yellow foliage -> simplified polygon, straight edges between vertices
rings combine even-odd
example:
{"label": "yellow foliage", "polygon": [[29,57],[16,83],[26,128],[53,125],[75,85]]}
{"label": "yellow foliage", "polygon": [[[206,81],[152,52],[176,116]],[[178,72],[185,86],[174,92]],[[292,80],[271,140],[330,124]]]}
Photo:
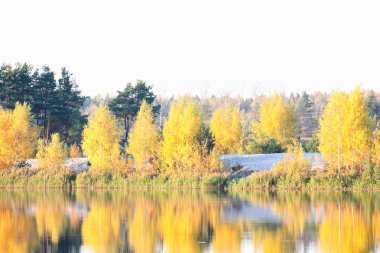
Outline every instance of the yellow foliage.
{"label": "yellow foliage", "polygon": [[145,201],[139,201],[135,204],[136,206],[134,212],[128,223],[128,235],[130,244],[133,251],[137,253],[154,252],[154,251],[158,237],[157,224],[157,219],[156,215],[157,211],[153,209],[151,203],[145,203]]}
{"label": "yellow foliage", "polygon": [[22,162],[30,158],[34,149],[34,146],[37,134],[36,129],[32,125],[32,117],[30,111],[30,106],[27,104],[22,104],[17,103],[14,110],[5,110],[0,107],[0,169],[8,168],[15,164]]}
{"label": "yellow foliage", "polygon": [[321,248],[323,252],[343,252],[348,253],[352,252],[358,253],[370,251],[369,247],[370,235],[369,227],[365,222],[361,214],[362,210],[354,210],[351,205],[338,206],[340,207],[331,208],[326,213],[319,227],[319,237]]}
{"label": "yellow foliage", "polygon": [[122,248],[124,241],[125,240],[121,240],[120,231],[121,233],[121,217],[115,211],[115,207],[111,205],[106,203],[101,203],[95,202],[91,204],[91,210],[87,218],[83,221],[82,230],[83,244],[91,249],[91,252],[119,252]]}
{"label": "yellow foliage", "polygon": [[259,113],[259,124],[253,124],[252,129],[256,136],[261,136],[264,138],[273,139],[277,140],[280,144],[285,145],[289,144],[296,138],[297,120],[293,105],[287,105],[281,95],[275,95],[265,98],[260,106]]}
{"label": "yellow foliage", "polygon": [[237,225],[221,223],[222,224],[216,224],[214,228],[215,232],[215,234],[212,243],[212,247],[214,252],[219,253],[229,253],[240,252],[241,239],[242,237],[243,231],[241,227]]}
{"label": "yellow foliage", "polygon": [[159,134],[157,128],[155,124],[151,106],[144,101],[142,103],[134,124],[129,136],[129,145],[126,152],[132,154],[137,167],[141,168],[152,165],[152,161],[157,158],[157,152],[159,145]]}
{"label": "yellow foliage", "polygon": [[116,119],[105,105],[101,105],[93,114],[83,132],[83,142],[82,146],[84,155],[88,156],[92,169],[97,170],[105,170],[113,168],[114,165],[120,162],[120,150],[119,143],[122,134],[121,130],[117,125]]}
{"label": "yellow foliage", "polygon": [[199,135],[201,127],[202,119],[200,111],[194,100],[182,97],[172,103],[169,114],[168,120],[165,122],[163,130],[163,138],[161,158],[163,167],[165,169],[173,170],[186,169],[192,169],[197,166],[200,162],[201,157],[200,146],[197,140],[197,136]]}
{"label": "yellow foliage", "polygon": [[1,252],[6,252],[23,253],[34,252],[38,244],[38,239],[34,225],[33,219],[17,211],[16,211],[2,207],[0,209],[0,246]]}
{"label": "yellow foliage", "polygon": [[56,133],[51,136],[51,142],[46,145],[45,145],[43,140],[39,140],[38,145],[38,150],[36,156],[38,160],[38,166],[43,169],[48,169],[59,168],[63,165],[63,161],[65,157],[64,144],[60,140],[59,134],[57,133]]}
{"label": "yellow foliage", "polygon": [[296,175],[300,176],[301,174],[306,172],[310,170],[311,168],[311,159],[308,159],[304,157],[304,152],[301,146],[302,145],[292,145],[288,147],[288,150],[283,159],[277,163],[274,167],[274,170],[285,174],[292,175],[296,176]]}
{"label": "yellow foliage", "polygon": [[376,129],[374,132],[372,147],[372,162],[376,165],[380,165],[380,121],[379,121]]}
{"label": "yellow foliage", "polygon": [[75,145],[71,145],[70,148],[69,154],[70,158],[80,158],[81,156],[81,152],[79,147],[78,146],[74,144]]}
{"label": "yellow foliage", "polygon": [[215,138],[215,149],[218,150],[222,153],[238,153],[242,145],[242,129],[240,121],[240,116],[238,108],[229,106],[225,108],[219,108],[214,112],[210,122],[210,128]]}
{"label": "yellow foliage", "polygon": [[60,237],[66,225],[65,223],[64,210],[64,205],[59,198],[59,201],[53,202],[55,201],[44,202],[37,205],[35,217],[36,219],[36,224],[39,238],[50,237],[52,242],[52,243],[57,245]]}
{"label": "yellow foliage", "polygon": [[336,92],[332,94],[320,120],[320,129],[318,135],[320,144],[319,149],[323,156],[324,160],[328,162],[332,171],[340,173],[341,169],[345,169],[341,172],[348,172],[348,168],[360,167],[366,157],[368,157],[370,152],[370,136],[371,122],[369,117],[366,103],[363,94],[358,87],[348,96],[342,92]]}

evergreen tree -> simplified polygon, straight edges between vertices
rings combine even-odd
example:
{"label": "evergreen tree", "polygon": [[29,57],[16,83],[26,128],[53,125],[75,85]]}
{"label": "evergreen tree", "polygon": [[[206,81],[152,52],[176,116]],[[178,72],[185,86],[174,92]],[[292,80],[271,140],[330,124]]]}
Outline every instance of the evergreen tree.
{"label": "evergreen tree", "polygon": [[41,126],[41,135],[46,141],[49,136],[51,119],[58,114],[59,110],[59,101],[56,86],[55,73],[47,66],[43,66],[41,73],[37,70],[33,73],[32,100],[31,104],[32,106],[32,111],[35,115],[36,120],[38,125]]}
{"label": "evergreen tree", "polygon": [[7,64],[8,65],[4,64],[0,67],[0,105],[1,105],[5,108],[11,109],[14,108],[14,104],[11,103],[13,102],[11,90],[12,88],[12,82],[13,70],[11,65]]}
{"label": "evergreen tree", "polygon": [[81,91],[79,91],[78,86],[73,76],[66,68],[61,68],[61,76],[58,81],[57,93],[58,99],[58,105],[55,124],[55,131],[59,132],[65,142],[69,144],[77,143],[81,143],[81,134],[83,127],[86,122],[85,117],[81,115],[80,110],[84,102],[85,98],[81,95]]}
{"label": "evergreen tree", "polygon": [[156,97],[153,92],[151,86],[147,85],[144,81],[138,80],[134,86],[129,82],[123,91],[118,91],[117,97],[110,101],[109,106],[110,110],[114,113],[115,116],[123,121],[125,132],[124,141],[126,142],[128,138],[128,134],[134,120],[139,110],[141,105],[144,100],[150,105],[152,106],[154,116],[157,116],[160,109],[160,105],[151,105],[155,102]]}
{"label": "evergreen tree", "polygon": [[13,70],[12,77],[12,84],[10,88],[11,96],[12,99],[11,104],[15,104],[17,102],[22,103],[26,102],[30,102],[31,96],[31,90],[32,78],[31,73],[33,69],[33,67],[25,63],[23,64],[16,64],[16,66]]}

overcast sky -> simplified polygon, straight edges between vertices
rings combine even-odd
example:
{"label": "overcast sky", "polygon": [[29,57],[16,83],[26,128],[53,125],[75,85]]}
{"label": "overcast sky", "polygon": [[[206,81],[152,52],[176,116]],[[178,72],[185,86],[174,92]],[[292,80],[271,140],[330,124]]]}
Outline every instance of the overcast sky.
{"label": "overcast sky", "polygon": [[359,84],[364,88],[380,91],[380,1],[320,0],[316,1],[298,0],[223,1],[193,0],[189,1],[173,0],[134,1],[34,0],[0,0],[0,63],[26,62],[38,66],[46,64],[58,71],[61,66],[66,66],[75,76],[80,87],[86,95],[105,93],[115,94],[116,90],[121,90],[127,82],[133,82],[137,79],[147,80],[159,94],[168,96],[191,92],[201,95],[216,93],[249,96],[254,93],[281,92],[343,89],[348,90]]}

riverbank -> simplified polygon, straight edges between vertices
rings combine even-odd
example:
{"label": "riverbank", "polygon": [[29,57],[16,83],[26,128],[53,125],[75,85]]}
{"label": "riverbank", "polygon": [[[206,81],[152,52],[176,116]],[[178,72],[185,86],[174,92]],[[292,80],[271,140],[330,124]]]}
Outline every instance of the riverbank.
{"label": "riverbank", "polygon": [[244,189],[249,190],[363,190],[380,189],[380,178],[373,175],[359,175],[355,174],[349,175],[343,175],[331,174],[325,171],[312,171],[312,172],[299,175],[289,175],[272,171],[264,171],[252,174],[248,177],[237,180],[230,181],[228,188],[233,191]]}
{"label": "riverbank", "polygon": [[272,171],[266,171],[256,172],[247,177],[238,179],[234,178],[232,173],[222,173],[218,172],[212,173],[127,173],[93,172],[86,170],[78,174],[69,169],[63,168],[50,171],[26,168],[20,168],[0,171],[0,187],[5,188],[103,188],[107,189],[116,188],[142,188],[147,189],[151,188],[182,189],[225,189],[229,191],[253,190],[363,190],[380,189],[380,178],[373,175],[348,175],[342,176],[334,175],[321,171],[314,171],[310,173],[298,175],[288,175]]}
{"label": "riverbank", "polygon": [[93,172],[86,170],[77,174],[73,171],[68,169],[58,169],[50,171],[26,168],[13,169],[0,171],[0,187],[7,188],[20,188],[24,187],[41,188],[174,188],[209,189],[225,189],[228,185],[230,173],[127,173],[117,172],[113,173],[109,172]]}

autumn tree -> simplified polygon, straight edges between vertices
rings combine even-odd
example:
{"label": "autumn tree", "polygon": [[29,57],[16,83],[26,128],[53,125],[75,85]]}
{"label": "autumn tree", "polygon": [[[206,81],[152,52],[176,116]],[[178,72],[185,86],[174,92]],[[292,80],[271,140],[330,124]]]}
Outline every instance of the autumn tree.
{"label": "autumn tree", "polygon": [[7,168],[15,164],[23,162],[29,158],[30,158],[33,152],[36,136],[36,129],[32,125],[32,117],[30,111],[30,106],[27,104],[22,104],[16,103],[15,109],[13,111],[0,108],[0,169]]}
{"label": "autumn tree", "polygon": [[377,128],[375,130],[373,135],[372,150],[372,161],[374,165],[379,167],[380,169],[380,120],[377,124]]}
{"label": "autumn tree", "polygon": [[222,153],[234,153],[238,152],[241,148],[242,144],[242,127],[241,127],[239,111],[237,107],[228,106],[224,108],[219,108],[214,112],[210,122],[210,128],[215,138],[215,149]]}
{"label": "autumn tree", "polygon": [[105,105],[101,105],[94,113],[85,127],[83,133],[83,142],[82,146],[84,153],[88,157],[91,164],[91,168],[95,170],[104,170],[112,168],[119,160],[120,156],[120,151],[119,142],[121,138],[121,132],[117,124],[116,119]]}
{"label": "autumn tree", "polygon": [[252,125],[252,128],[255,138],[259,138],[272,139],[276,140],[284,146],[289,144],[296,138],[297,122],[294,106],[287,104],[284,100],[282,96],[277,94],[272,96],[266,97],[263,101],[260,106],[259,113],[259,122]]}
{"label": "autumn tree", "polygon": [[345,172],[350,168],[359,168],[366,157],[368,157],[370,152],[370,144],[369,146],[370,136],[371,122],[369,118],[367,105],[365,101],[363,93],[359,88],[357,88],[347,96],[344,92],[336,92],[332,94],[328,103],[320,119],[320,129],[318,133],[319,143],[320,141],[319,149],[323,156],[324,160],[330,164],[330,168],[338,173]]}
{"label": "autumn tree", "polygon": [[202,121],[202,117],[198,107],[193,99],[185,97],[181,97],[171,105],[168,120],[164,123],[163,134],[162,152],[161,155],[162,165],[164,169],[173,170],[188,169],[192,169],[199,164],[200,158],[200,146],[197,138],[200,133]]}
{"label": "autumn tree", "polygon": [[154,119],[153,115],[152,108],[147,102],[143,101],[143,102],[138,113],[133,127],[130,133],[129,138],[129,144],[127,148],[127,153],[132,154],[137,167],[140,168],[144,167],[144,165],[151,165],[153,160],[157,159],[157,152],[159,145],[159,134]]}
{"label": "autumn tree", "polygon": [[51,141],[45,145],[45,141],[41,139],[39,140],[38,145],[38,150],[36,156],[38,160],[38,166],[43,169],[50,169],[59,168],[63,165],[63,161],[66,155],[65,152],[64,148],[64,144],[65,143],[61,142],[59,134],[56,133],[51,136]]}

